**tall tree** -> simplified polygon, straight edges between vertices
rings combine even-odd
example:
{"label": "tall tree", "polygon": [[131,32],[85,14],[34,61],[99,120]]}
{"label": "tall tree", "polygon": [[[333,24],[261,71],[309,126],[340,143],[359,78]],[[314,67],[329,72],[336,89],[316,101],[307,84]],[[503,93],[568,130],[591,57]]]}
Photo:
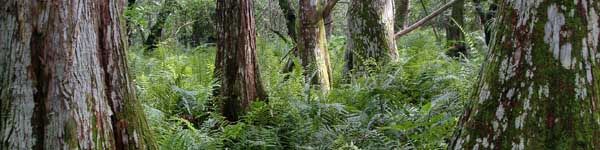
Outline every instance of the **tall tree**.
{"label": "tall tree", "polygon": [[448,25],[446,29],[446,37],[449,48],[447,54],[450,56],[454,57],[458,57],[461,55],[467,55],[467,50],[466,46],[464,42],[464,35],[461,29],[464,24],[464,4],[465,6],[464,0],[459,0],[452,6],[451,11],[451,15],[448,21]]}
{"label": "tall tree", "polygon": [[410,0],[395,0],[395,24],[394,28],[397,29],[403,29],[409,26],[409,20],[408,18],[410,14]]}
{"label": "tall tree", "polygon": [[120,19],[123,9],[123,1],[52,1],[6,0],[0,8],[0,89],[0,149],[157,149],[145,119],[142,107],[136,99],[127,66],[124,41]]}
{"label": "tall tree", "polygon": [[173,12],[174,6],[177,3],[176,0],[164,0],[162,7],[157,17],[156,22],[150,29],[150,32],[145,41],[144,44],[146,47],[146,52],[150,52],[157,48],[157,44],[159,43],[160,37],[162,37],[162,35],[163,29],[165,25],[169,15]]}
{"label": "tall tree", "polygon": [[349,31],[347,41],[347,47],[345,57],[346,61],[345,70],[346,74],[351,72],[362,73],[373,66],[372,62],[376,63],[376,65],[383,65],[391,61],[394,61],[398,59],[398,54],[394,38],[394,15],[393,0],[352,0],[348,10],[348,27]]}
{"label": "tall tree", "polygon": [[306,81],[319,86],[319,87],[325,94],[329,91],[331,83],[331,70],[328,53],[325,26],[325,18],[328,16],[338,0],[330,0],[329,2],[324,0],[300,0],[299,5],[299,11],[297,23],[297,46],[303,66]]}
{"label": "tall tree", "polygon": [[499,4],[500,10],[495,31],[485,65],[484,65],[476,92],[473,96],[474,101],[467,108],[460,121],[450,148],[455,149],[600,149],[600,147],[600,99],[600,55],[599,51],[600,23],[599,19],[600,1],[592,0],[565,1],[543,0],[524,1],[516,0],[502,0]]}
{"label": "tall tree", "polygon": [[239,118],[248,107],[252,101],[259,100],[266,100],[266,93],[262,84],[258,67],[258,63],[255,40],[256,36],[255,25],[255,21],[253,13],[253,0],[217,0],[217,27],[218,37],[216,63],[215,71],[220,81],[219,97],[221,100],[221,114],[231,121],[237,121]]}

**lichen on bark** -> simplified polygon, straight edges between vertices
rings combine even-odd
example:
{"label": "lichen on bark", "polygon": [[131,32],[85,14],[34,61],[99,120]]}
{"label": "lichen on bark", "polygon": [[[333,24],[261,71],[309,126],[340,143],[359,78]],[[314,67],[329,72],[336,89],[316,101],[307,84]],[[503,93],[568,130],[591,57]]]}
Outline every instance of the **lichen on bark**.
{"label": "lichen on bark", "polygon": [[483,67],[477,90],[473,96],[474,100],[469,104],[460,120],[454,137],[450,144],[450,149],[599,149],[600,143],[600,112],[597,108],[600,98],[599,90],[600,78],[600,69],[598,55],[598,30],[600,29],[597,11],[600,7],[600,2],[592,0],[558,1],[543,0],[501,0],[500,11],[490,49]]}
{"label": "lichen on bark", "polygon": [[398,58],[398,54],[394,37],[394,15],[393,0],[352,0],[348,9],[348,27],[347,48],[345,54],[346,64],[344,69],[346,74],[362,74],[376,66],[384,65],[390,62],[395,62]]}

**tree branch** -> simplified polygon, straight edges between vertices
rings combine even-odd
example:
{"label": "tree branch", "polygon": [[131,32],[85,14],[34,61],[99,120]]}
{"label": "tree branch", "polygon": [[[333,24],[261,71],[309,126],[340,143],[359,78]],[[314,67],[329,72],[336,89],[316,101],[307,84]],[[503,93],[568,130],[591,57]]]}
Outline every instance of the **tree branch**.
{"label": "tree branch", "polygon": [[414,24],[403,30],[396,33],[394,36],[395,39],[399,39],[398,38],[407,34],[418,28],[427,22],[439,15],[443,12],[449,8],[455,3],[459,1],[460,0],[451,0],[453,1],[449,2],[431,14],[420,20]]}

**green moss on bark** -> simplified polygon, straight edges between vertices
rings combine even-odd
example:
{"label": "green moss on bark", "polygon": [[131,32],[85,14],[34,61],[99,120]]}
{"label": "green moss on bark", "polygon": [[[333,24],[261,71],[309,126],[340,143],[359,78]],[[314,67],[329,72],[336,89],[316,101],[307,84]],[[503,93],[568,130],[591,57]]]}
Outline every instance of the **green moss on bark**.
{"label": "green moss on bark", "polygon": [[596,149],[600,147],[597,136],[600,129],[600,123],[597,118],[600,112],[594,108],[597,101],[600,97],[597,93],[597,85],[600,81],[596,74],[600,73],[600,67],[597,59],[593,59],[598,53],[590,50],[600,48],[592,46],[593,41],[588,40],[591,27],[598,28],[598,20],[590,22],[590,13],[580,13],[592,10],[583,8],[595,7],[600,2],[588,2],[586,7],[582,7],[583,3],[574,1],[525,1],[503,0],[500,12],[501,16],[497,19],[496,31],[482,75],[478,88],[473,97],[474,101],[470,104],[460,122],[459,127],[451,144],[451,148],[456,149],[466,148],[495,149]]}

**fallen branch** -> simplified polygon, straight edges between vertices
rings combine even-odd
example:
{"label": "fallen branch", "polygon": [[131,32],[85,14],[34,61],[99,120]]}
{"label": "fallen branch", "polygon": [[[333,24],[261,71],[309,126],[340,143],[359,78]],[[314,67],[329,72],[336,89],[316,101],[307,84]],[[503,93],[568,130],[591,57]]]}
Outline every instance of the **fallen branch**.
{"label": "fallen branch", "polygon": [[420,20],[407,28],[403,30],[398,32],[394,35],[394,39],[398,39],[400,37],[405,35],[418,28],[435,17],[439,15],[443,12],[449,8],[455,3],[459,1],[460,0],[454,0],[446,4],[431,14]]}

